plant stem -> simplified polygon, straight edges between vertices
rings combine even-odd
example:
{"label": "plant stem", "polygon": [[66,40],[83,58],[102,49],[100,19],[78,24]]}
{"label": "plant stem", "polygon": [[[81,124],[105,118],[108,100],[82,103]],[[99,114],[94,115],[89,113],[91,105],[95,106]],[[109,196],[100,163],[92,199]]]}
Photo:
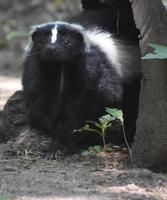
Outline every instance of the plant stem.
{"label": "plant stem", "polygon": [[103,145],[104,150],[106,153],[106,144],[105,139],[105,135],[102,135]]}
{"label": "plant stem", "polygon": [[125,143],[127,146],[130,157],[131,162],[133,162],[133,157],[132,152],[127,140],[124,128],[124,124],[122,121],[122,126],[123,134],[125,142]]}
{"label": "plant stem", "polygon": [[84,131],[88,131],[97,133],[101,135],[101,132],[97,130],[89,128],[90,129],[81,130]]}
{"label": "plant stem", "polygon": [[103,146],[104,152],[105,156],[104,154],[105,158],[105,164],[106,164],[105,168],[108,168],[108,164],[107,153],[107,148],[105,138],[105,131],[107,130],[103,129],[102,130],[102,134]]}

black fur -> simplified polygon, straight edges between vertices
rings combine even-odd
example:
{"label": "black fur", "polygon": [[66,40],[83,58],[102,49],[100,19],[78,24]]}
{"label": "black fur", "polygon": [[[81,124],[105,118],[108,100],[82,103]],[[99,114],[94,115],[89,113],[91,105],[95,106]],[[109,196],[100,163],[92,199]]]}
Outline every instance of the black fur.
{"label": "black fur", "polygon": [[120,39],[127,40],[125,41],[130,41],[132,45],[132,43],[138,44],[138,38],[140,34],[139,30],[136,28],[135,23],[133,18],[133,14],[129,0],[111,0],[107,1],[103,0],[82,0],[82,5],[85,10],[83,11],[79,14],[78,15],[68,19],[68,21],[78,23],[88,27],[94,26],[95,24],[102,28],[107,30],[112,33]]}
{"label": "black fur", "polygon": [[[54,23],[38,26],[32,34],[32,43],[24,61],[23,87],[27,113],[27,118],[32,127],[41,130],[52,137],[52,152],[61,149],[66,153],[70,151],[73,152],[81,146],[99,142],[99,136],[91,134],[87,135],[85,134],[73,133],[73,130],[81,128],[86,119],[95,121],[104,114],[105,107],[114,107],[121,108],[125,111],[124,113],[126,125],[125,126],[129,132],[127,131],[128,139],[131,143],[134,134],[137,111],[140,72],[133,75],[131,82],[123,79],[118,73],[114,66],[111,66],[104,53],[95,45],[91,45],[89,52],[85,51],[85,44],[84,33],[66,24],[58,24],[58,36],[55,44],[50,43],[51,37],[51,33]],[[130,62],[125,65],[134,65],[135,61],[139,67],[139,53],[137,45],[135,48],[137,56],[133,58]],[[80,15],[77,19],[77,23],[81,17]],[[135,53],[131,51],[127,54]],[[72,19],[68,21],[72,22]]]}

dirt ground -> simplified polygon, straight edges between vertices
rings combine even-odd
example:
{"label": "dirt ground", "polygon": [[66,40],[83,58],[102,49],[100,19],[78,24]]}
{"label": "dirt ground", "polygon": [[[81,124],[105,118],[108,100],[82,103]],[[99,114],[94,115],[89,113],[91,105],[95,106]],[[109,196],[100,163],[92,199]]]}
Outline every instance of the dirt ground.
{"label": "dirt ground", "polygon": [[154,200],[167,199],[167,176],[162,174],[155,174],[145,169],[139,170],[135,169],[131,170],[126,170],[106,169],[102,166],[98,166],[97,161],[91,162],[93,160],[83,160],[78,156],[73,156],[68,158],[56,161],[48,161],[39,159],[35,161],[27,159],[23,159],[19,158],[7,160],[1,160],[0,169],[1,173],[0,188],[2,195],[1,199],[7,199],[30,200],[36,199],[45,200],[85,200],[89,199],[94,200],[118,200],[123,199],[132,200],[130,199],[139,200]]}
{"label": "dirt ground", "polygon": [[[154,173],[145,169],[123,169],[121,160],[125,157],[118,151],[113,152],[108,159],[108,165],[106,168],[106,161],[104,157],[90,156],[83,157],[80,154],[71,156],[65,158],[61,157],[56,160],[49,160],[43,159],[37,156],[29,155],[25,150],[25,154],[17,156],[16,155],[4,156],[5,151],[10,151],[11,147],[7,144],[0,144],[0,200],[48,200],[102,200],[100,199],[109,200],[163,200],[167,200],[167,174]],[[0,73],[0,105],[2,109],[7,98],[16,90],[21,89],[20,79],[18,76],[12,77],[5,73]]]}

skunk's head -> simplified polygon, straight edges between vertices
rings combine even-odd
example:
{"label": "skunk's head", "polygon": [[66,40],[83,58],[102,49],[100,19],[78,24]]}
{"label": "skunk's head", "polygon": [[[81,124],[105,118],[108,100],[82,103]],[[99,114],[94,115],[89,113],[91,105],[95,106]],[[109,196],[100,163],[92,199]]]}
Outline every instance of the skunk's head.
{"label": "skunk's head", "polygon": [[56,23],[51,23],[34,26],[31,35],[31,41],[32,39],[31,47],[31,51],[32,55],[38,55],[39,58],[46,61],[51,62],[57,61],[60,62],[67,62],[78,59],[84,52],[84,39],[82,33],[82,27],[78,25],[71,24],[64,22],[54,22]]}

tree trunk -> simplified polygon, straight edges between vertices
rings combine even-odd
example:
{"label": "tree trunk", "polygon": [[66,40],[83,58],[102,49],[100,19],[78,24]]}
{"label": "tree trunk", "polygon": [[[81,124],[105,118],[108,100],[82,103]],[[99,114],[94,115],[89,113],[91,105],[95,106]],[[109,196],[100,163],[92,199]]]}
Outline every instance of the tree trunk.
{"label": "tree trunk", "polygon": [[[167,171],[167,59],[163,60],[142,60],[142,65],[143,77],[141,83],[141,87],[139,103],[139,110],[137,124],[137,130],[133,147],[132,146],[133,159],[134,165],[138,167],[144,167],[156,170],[162,170]],[[142,55],[146,53],[151,49],[146,45],[149,43],[154,43],[163,45],[167,45],[167,13],[164,6],[160,0],[131,0],[136,25],[140,30],[142,38],[140,43]]]}

